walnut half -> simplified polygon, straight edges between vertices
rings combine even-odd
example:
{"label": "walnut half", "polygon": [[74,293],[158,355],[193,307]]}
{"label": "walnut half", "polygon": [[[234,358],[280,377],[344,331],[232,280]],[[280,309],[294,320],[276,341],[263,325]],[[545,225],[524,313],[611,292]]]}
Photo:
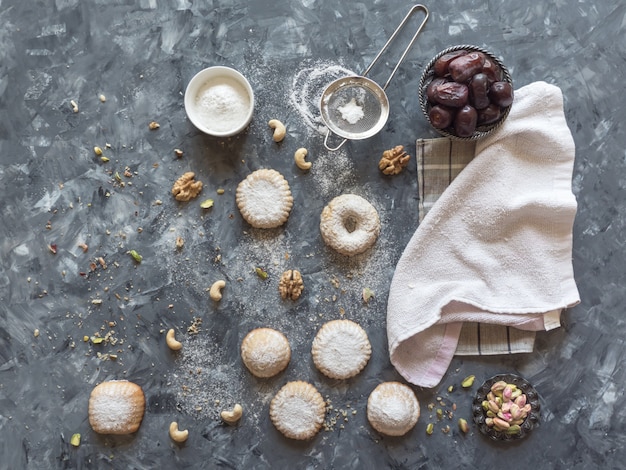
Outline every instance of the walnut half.
{"label": "walnut half", "polygon": [[303,290],[304,286],[302,277],[299,271],[295,270],[287,270],[282,275],[278,286],[280,294],[283,299],[289,298],[294,301],[299,298]]}
{"label": "walnut half", "polygon": [[201,191],[203,184],[201,181],[194,181],[195,175],[193,172],[186,172],[175,182],[172,188],[172,193],[177,200],[182,201],[188,201],[191,199],[196,197]]}
{"label": "walnut half", "polygon": [[401,172],[407,165],[410,159],[410,155],[405,152],[402,145],[399,145],[391,149],[384,151],[381,159],[379,163],[379,169],[386,175],[395,175]]}

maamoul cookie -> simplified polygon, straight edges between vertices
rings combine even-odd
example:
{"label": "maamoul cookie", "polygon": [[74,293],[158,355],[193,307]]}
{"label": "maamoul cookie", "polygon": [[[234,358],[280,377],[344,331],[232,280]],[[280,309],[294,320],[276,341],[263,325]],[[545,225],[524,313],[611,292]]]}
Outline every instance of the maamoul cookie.
{"label": "maamoul cookie", "polygon": [[315,436],[322,426],[325,418],[325,403],[322,396],[313,385],[303,381],[292,381],[283,386],[274,397],[270,404],[270,417],[273,424],[282,434],[291,439],[302,440],[310,439]]}
{"label": "maamoul cookie", "polygon": [[275,228],[285,223],[293,205],[293,198],[287,181],[278,171],[271,169],[261,169],[253,172],[238,185],[236,192],[236,203],[243,217],[253,228]]}
{"label": "maamoul cookie", "polygon": [[413,428],[419,419],[420,413],[419,403],[412,389],[406,385],[399,382],[385,382],[378,385],[371,393],[368,399],[367,406],[367,417],[372,427],[380,433],[390,436],[401,436],[405,434]]}
{"label": "maamoul cookie", "polygon": [[111,380],[99,384],[92,390],[89,401],[89,410],[88,414],[90,425],[96,433],[105,434],[128,434],[136,432],[140,426],[145,410],[145,396],[140,386],[127,380]]}
{"label": "maamoul cookie", "polygon": [[313,360],[318,370],[328,377],[338,379],[345,379],[355,376],[365,367],[371,356],[371,346],[367,335],[361,326],[351,320],[334,320],[326,323],[321,327],[313,341],[312,348]]}
{"label": "maamoul cookie", "polygon": [[270,328],[258,328],[249,332],[243,340],[241,346],[241,354],[243,362],[250,372],[257,377],[264,378],[272,377],[285,369],[290,361],[291,351],[289,343],[286,337],[280,332]]}
{"label": "maamoul cookie", "polygon": [[361,196],[350,194],[345,194],[334,198],[323,210],[321,214],[320,227],[322,237],[326,244],[343,255],[352,256],[362,253],[374,244],[380,232],[380,219],[374,206]]}

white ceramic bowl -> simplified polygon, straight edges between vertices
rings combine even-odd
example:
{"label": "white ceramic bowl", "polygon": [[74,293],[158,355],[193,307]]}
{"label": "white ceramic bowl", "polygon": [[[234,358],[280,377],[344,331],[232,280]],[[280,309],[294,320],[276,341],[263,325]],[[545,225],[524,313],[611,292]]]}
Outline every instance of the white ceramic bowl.
{"label": "white ceramic bowl", "polygon": [[206,134],[217,137],[227,137],[236,135],[245,129],[251,121],[254,107],[254,94],[251,86],[247,79],[239,72],[231,68],[222,66],[213,66],[200,71],[191,79],[185,91],[184,104],[187,115],[193,125]]}

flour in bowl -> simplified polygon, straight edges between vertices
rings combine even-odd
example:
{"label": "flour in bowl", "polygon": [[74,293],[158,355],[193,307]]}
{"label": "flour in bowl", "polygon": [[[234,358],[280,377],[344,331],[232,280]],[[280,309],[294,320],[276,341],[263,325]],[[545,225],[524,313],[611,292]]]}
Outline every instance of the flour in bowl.
{"label": "flour in bowl", "polygon": [[228,78],[216,78],[209,81],[201,87],[196,98],[195,103],[196,109],[202,121],[207,128],[213,131],[222,132],[226,132],[238,127],[245,122],[250,108],[250,98],[247,92],[243,86]]}

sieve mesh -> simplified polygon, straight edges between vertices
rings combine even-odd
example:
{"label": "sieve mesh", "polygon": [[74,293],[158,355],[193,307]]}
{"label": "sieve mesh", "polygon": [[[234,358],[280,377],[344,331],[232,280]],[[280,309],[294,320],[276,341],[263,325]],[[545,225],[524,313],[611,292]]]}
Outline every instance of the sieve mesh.
{"label": "sieve mesh", "polygon": [[325,91],[322,97],[321,108],[321,115],[328,128],[334,133],[342,137],[355,140],[367,138],[375,134],[383,127],[387,120],[389,112],[388,100],[383,90],[374,82],[364,77],[344,77],[331,84]]}

